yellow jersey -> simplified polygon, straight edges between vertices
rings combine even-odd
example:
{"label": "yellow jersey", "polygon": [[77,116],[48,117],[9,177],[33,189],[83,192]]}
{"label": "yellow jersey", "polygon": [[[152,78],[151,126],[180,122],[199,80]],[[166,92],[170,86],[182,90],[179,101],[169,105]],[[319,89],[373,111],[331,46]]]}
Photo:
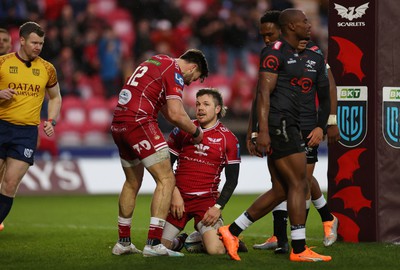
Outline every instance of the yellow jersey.
{"label": "yellow jersey", "polygon": [[40,113],[47,88],[51,88],[57,84],[57,75],[54,66],[40,57],[35,58],[31,63],[30,67],[15,53],[11,53],[0,57],[0,91],[9,88],[13,88],[16,92],[11,100],[0,99],[0,119],[16,125],[40,125]]}

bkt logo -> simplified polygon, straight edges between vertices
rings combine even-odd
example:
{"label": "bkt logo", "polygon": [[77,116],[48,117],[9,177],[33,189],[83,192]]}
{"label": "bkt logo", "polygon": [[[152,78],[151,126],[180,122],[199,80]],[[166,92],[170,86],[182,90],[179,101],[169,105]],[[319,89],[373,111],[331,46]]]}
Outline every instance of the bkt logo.
{"label": "bkt logo", "polygon": [[365,139],[367,132],[367,97],[368,91],[367,87],[362,86],[358,87],[337,87],[338,95],[338,107],[337,112],[338,126],[341,137],[340,143],[344,146],[349,147],[355,147],[361,143]]}
{"label": "bkt logo", "polygon": [[345,99],[351,99],[355,98],[356,99],[360,98],[360,94],[361,90],[358,88],[345,88],[340,91],[340,98]]}
{"label": "bkt logo", "polygon": [[400,89],[391,89],[390,91],[389,98],[392,99],[400,99]]}
{"label": "bkt logo", "polygon": [[400,148],[400,89],[393,89],[393,87],[383,87],[382,95],[383,99],[382,114],[382,129],[384,138],[387,143],[394,148]]}

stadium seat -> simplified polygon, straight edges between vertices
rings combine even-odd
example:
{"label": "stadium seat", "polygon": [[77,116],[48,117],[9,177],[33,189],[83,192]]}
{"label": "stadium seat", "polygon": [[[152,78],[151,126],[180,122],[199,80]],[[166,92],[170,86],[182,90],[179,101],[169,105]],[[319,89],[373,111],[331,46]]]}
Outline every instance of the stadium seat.
{"label": "stadium seat", "polygon": [[55,132],[56,132],[56,136],[58,145],[61,147],[81,146],[82,144],[82,135],[79,127],[70,123],[61,121],[57,124]]}
{"label": "stadium seat", "polygon": [[85,125],[81,131],[82,135],[82,144],[86,146],[93,147],[102,147],[111,143],[112,139],[111,135],[109,131],[111,125],[107,125],[108,131],[103,129],[105,128],[97,125],[89,124]]}
{"label": "stadium seat", "polygon": [[217,75],[213,75],[208,78],[206,78],[205,82],[202,84],[208,87],[212,87],[217,88],[220,92],[223,98],[224,102],[225,105],[229,107],[231,103],[232,94],[230,78],[224,75],[220,74],[215,74]]}
{"label": "stadium seat", "polygon": [[232,112],[236,115],[240,115],[245,116],[249,114],[250,112],[253,100],[253,93],[257,82],[250,77],[250,76],[243,72],[236,72],[233,77],[231,84],[231,101],[230,108]]}
{"label": "stadium seat", "polygon": [[108,101],[109,110],[110,110],[112,114],[114,110],[118,103],[119,96],[118,98],[118,96],[114,96],[108,99]]}
{"label": "stadium seat", "polygon": [[82,142],[82,136],[80,130],[84,125],[87,121],[85,106],[83,101],[80,97],[72,96],[65,96],[63,98],[60,116],[60,118],[55,129],[57,141],[60,146],[80,146]]}
{"label": "stadium seat", "polygon": [[204,83],[194,82],[189,87],[185,87],[183,96],[184,104],[195,108],[196,96],[197,91],[202,88],[217,88],[220,92],[223,97],[224,103],[226,106],[230,106],[232,95],[231,84],[230,80],[227,76],[220,74],[216,74],[210,76],[205,79]]}
{"label": "stadium seat", "polygon": [[188,0],[186,1],[182,1],[182,3],[181,5],[185,12],[189,13],[192,16],[196,18],[200,16],[205,13],[205,12],[209,6],[209,2],[211,1],[197,0]]}
{"label": "stadium seat", "polygon": [[93,98],[89,98],[85,103],[86,103],[85,109],[86,108],[88,123],[93,126],[99,130],[107,131],[109,129],[111,122],[112,117],[112,113],[110,111],[110,107],[109,103],[105,98],[101,97],[91,97]]}
{"label": "stadium seat", "polygon": [[75,75],[77,84],[77,89],[79,89],[79,91],[83,99],[87,99],[93,96],[104,96],[105,94],[104,86],[103,85],[101,79],[99,75],[92,75],[90,76],[83,73],[84,72],[77,71]]}
{"label": "stadium seat", "polygon": [[67,96],[63,98],[61,110],[61,115],[59,121],[68,124],[68,125],[78,127],[83,125],[86,121],[86,114],[85,105],[82,99],[78,97],[72,96]]}

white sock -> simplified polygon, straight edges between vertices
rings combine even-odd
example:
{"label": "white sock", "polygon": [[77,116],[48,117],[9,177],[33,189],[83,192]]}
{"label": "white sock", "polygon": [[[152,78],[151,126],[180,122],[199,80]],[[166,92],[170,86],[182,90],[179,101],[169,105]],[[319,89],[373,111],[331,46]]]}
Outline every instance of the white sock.
{"label": "white sock", "polygon": [[302,229],[291,230],[291,239],[294,240],[301,240],[306,238],[306,229],[304,228],[300,228]]}
{"label": "white sock", "polygon": [[127,226],[131,227],[132,219],[133,218],[125,218],[118,216],[118,224],[123,226]]}
{"label": "white sock", "polygon": [[253,224],[253,222],[249,220],[245,214],[245,212],[241,214],[235,221],[235,222],[243,231],[247,229],[249,226]]}
{"label": "white sock", "polygon": [[327,203],[323,195],[321,195],[321,197],[316,200],[314,200],[312,201],[316,209],[319,209],[325,206]]}
{"label": "white sock", "polygon": [[276,206],[273,210],[274,211],[280,210],[283,211],[287,211],[287,201],[283,201],[283,202]]}
{"label": "white sock", "polygon": [[155,217],[151,217],[150,220],[150,225],[153,227],[157,227],[164,228],[165,224],[166,221],[162,219]]}

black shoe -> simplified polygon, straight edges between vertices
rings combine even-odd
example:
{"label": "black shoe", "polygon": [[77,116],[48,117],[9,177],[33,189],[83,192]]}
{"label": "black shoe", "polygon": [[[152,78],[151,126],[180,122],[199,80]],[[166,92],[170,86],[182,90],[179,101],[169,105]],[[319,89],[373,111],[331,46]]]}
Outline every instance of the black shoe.
{"label": "black shoe", "polygon": [[288,254],[289,252],[289,247],[288,242],[279,243],[278,241],[278,246],[279,247],[275,248],[274,253],[277,254]]}
{"label": "black shoe", "polygon": [[177,239],[179,243],[177,247],[172,250],[177,251],[183,250],[182,249],[184,246],[184,244],[188,236],[188,234],[184,232],[184,233],[179,234],[176,238]]}
{"label": "black shoe", "polygon": [[248,249],[244,242],[241,240],[239,240],[239,243],[238,252],[248,252]]}

